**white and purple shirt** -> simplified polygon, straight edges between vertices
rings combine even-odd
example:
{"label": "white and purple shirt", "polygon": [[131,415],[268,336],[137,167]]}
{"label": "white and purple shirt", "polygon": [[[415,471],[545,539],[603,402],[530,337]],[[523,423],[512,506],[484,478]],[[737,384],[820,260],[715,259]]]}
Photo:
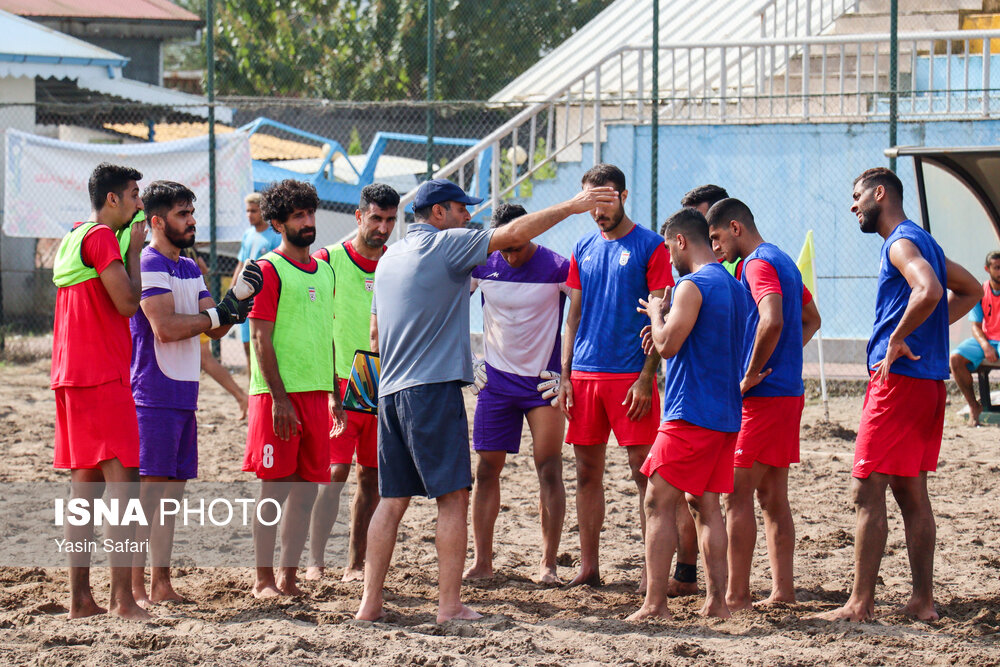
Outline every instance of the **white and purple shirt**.
{"label": "white and purple shirt", "polygon": [[[200,370],[200,345],[198,335],[179,341],[164,343],[156,339],[146,315],[140,307],[130,321],[132,340],[131,385],[136,406],[193,410],[197,407]],[[148,245],[141,253],[142,300],[161,294],[172,293],[174,300],[174,312],[181,314],[196,314],[201,311],[198,306],[200,299],[210,297],[197,264],[192,260],[182,256],[175,262]]]}
{"label": "white and purple shirt", "polygon": [[472,290],[478,288],[482,291],[484,344],[488,386],[495,391],[518,394],[525,392],[537,394],[538,375],[542,370],[560,371],[562,317],[565,300],[569,292],[566,282],[569,271],[569,260],[542,246],[538,246],[531,258],[520,267],[512,268],[498,251],[492,253],[484,266],[477,267],[472,274]]}

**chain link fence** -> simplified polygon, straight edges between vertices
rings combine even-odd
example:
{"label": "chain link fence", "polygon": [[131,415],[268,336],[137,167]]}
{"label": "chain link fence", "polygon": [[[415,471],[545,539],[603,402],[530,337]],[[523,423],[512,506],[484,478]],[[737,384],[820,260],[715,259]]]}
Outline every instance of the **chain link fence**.
{"label": "chain link fence", "polygon": [[[370,180],[388,183],[405,195],[427,177],[428,163],[475,194],[489,198],[473,221],[486,225],[494,201],[516,201],[533,211],[572,197],[595,158],[621,166],[630,184],[626,212],[637,223],[657,229],[692,187],[714,182],[751,205],[764,237],[796,257],[808,229],[815,231],[818,300],[826,337],[845,340],[843,363],[858,363],[871,326],[880,240],[862,235],[850,210],[852,179],[867,167],[887,165],[888,132],[884,64],[866,88],[858,75],[849,100],[867,113],[822,116],[842,102],[826,90],[801,89],[818,46],[797,57],[786,47],[781,79],[727,98],[726,86],[680,91],[677,53],[661,58],[661,92],[657,106],[642,83],[645,46],[625,51],[563,90],[544,90],[556,100],[550,104],[490,101],[492,97],[612,3],[608,0],[532,0],[508,1],[346,0],[338,3],[217,0],[214,5],[216,132],[248,131],[255,190],[281,176],[315,182],[321,194],[317,244],[330,244],[352,232],[358,192]],[[0,121],[9,127],[64,141],[95,144],[138,144],[206,136],[209,126],[203,108],[137,101],[91,92],[66,80],[37,79],[34,103],[0,104]],[[55,293],[50,274],[58,239],[5,237],[1,238],[2,327],[5,332],[45,332],[51,329]],[[999,134],[994,120],[914,118],[899,125],[899,145],[974,145]],[[205,39],[197,45],[165,45],[163,81],[190,94],[205,95]],[[931,47],[929,82],[919,91],[917,73],[905,79],[899,98],[933,112],[936,101],[950,104],[960,85],[951,86],[939,101],[933,98],[935,47]],[[578,238],[595,228],[588,216],[577,216],[545,234],[540,242],[567,256]],[[219,243],[216,276],[230,276],[239,244],[231,239]],[[912,169],[902,161],[899,169],[907,194],[907,212],[919,217]],[[208,258],[208,202],[199,202],[199,249]],[[651,179],[653,109],[659,110],[657,183]],[[80,173],[79,219],[88,215],[85,173]],[[205,18],[204,0],[187,0],[178,4]],[[594,95],[613,77],[621,70],[621,84],[610,94]],[[760,110],[777,102],[787,111],[768,121]],[[44,204],[48,190],[40,181],[31,194]],[[626,83],[628,67],[638,68],[639,84]],[[428,10],[433,8],[433,42],[429,50]],[[907,55],[915,64],[921,51],[915,43]],[[486,137],[485,150],[467,156]],[[982,88],[1000,89],[988,78]]]}

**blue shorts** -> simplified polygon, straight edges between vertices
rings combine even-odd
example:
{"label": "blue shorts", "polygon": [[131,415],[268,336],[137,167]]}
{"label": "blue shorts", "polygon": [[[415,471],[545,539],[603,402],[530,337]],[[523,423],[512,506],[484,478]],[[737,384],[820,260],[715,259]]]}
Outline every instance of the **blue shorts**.
{"label": "blue shorts", "polygon": [[378,466],[379,488],[381,497],[410,497],[420,495],[435,498],[457,490],[472,488],[471,460],[468,439],[468,425],[460,381],[414,386],[379,398],[378,421]]}
{"label": "blue shorts", "polygon": [[[967,369],[974,372],[985,359],[985,355],[978,341],[974,338],[969,338],[962,341],[951,353],[958,354],[968,360]],[[1000,341],[995,341],[991,340],[990,343],[996,351],[1000,345]]]}
{"label": "blue shorts", "polygon": [[542,399],[536,387],[541,380],[537,377],[527,378],[497,371],[487,366],[488,382],[479,393],[474,417],[473,438],[473,448],[477,451],[505,451],[509,453],[518,453],[524,417],[527,413],[536,408],[550,405],[550,400]]}
{"label": "blue shorts", "polygon": [[159,476],[177,479],[192,479],[197,477],[198,454],[197,449],[197,428],[195,410],[185,410],[166,408],[136,407],[139,430],[139,473],[143,476]]}
{"label": "blue shorts", "polygon": [[250,330],[249,319],[248,319],[239,325],[241,342],[245,343],[250,343]]}

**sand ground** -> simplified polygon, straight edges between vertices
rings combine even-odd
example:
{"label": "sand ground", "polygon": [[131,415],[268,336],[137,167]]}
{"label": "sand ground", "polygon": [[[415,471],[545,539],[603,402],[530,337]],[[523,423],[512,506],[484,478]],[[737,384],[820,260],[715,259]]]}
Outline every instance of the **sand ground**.
{"label": "sand ground", "polygon": [[[684,597],[673,602],[675,621],[632,624],[623,621],[642,601],[635,591],[642,559],[634,486],[628,478],[624,451],[609,451],[607,475],[607,516],[602,545],[604,586],[565,590],[532,583],[539,551],[537,487],[526,430],[521,455],[510,458],[503,479],[503,507],[497,527],[496,577],[463,588],[465,599],[486,617],[479,622],[435,625],[434,507],[430,501],[416,501],[404,521],[387,588],[388,623],[354,622],[361,584],[341,584],[338,566],[322,582],[307,582],[308,597],[264,602],[250,598],[250,569],[180,569],[174,583],[193,603],[156,606],[152,623],[127,622],[105,616],[69,622],[66,570],[0,568],[0,663],[42,665],[97,664],[390,664],[458,665],[471,664],[547,665],[606,663],[641,665],[708,664],[994,665],[1000,663],[1000,536],[998,431],[993,428],[968,429],[953,415],[959,405],[950,405],[940,466],[930,485],[938,520],[937,593],[940,622],[913,622],[891,612],[907,598],[909,576],[901,519],[890,498],[889,538],[878,590],[878,621],[857,625],[811,621],[805,617],[846,601],[853,557],[854,514],[848,493],[854,436],[862,399],[856,394],[830,399],[831,424],[820,423],[824,411],[815,398],[808,398],[802,428],[802,463],[793,468],[791,500],[797,526],[796,577],[798,604],[738,613],[730,620],[706,620],[696,615],[702,597]],[[5,462],[0,481],[57,481],[69,476],[51,468],[54,403],[48,384],[48,360],[5,362],[0,369],[0,424]],[[226,481],[247,479],[240,469],[246,424],[232,419],[233,400],[205,377],[200,408],[201,479]],[[563,462],[569,501],[560,555],[561,575],[569,578],[578,555],[572,451],[567,447]],[[753,587],[756,597],[766,597],[770,581],[762,535],[755,556]],[[98,602],[107,603],[107,571],[95,570],[94,581]],[[467,396],[470,418],[474,399]]]}

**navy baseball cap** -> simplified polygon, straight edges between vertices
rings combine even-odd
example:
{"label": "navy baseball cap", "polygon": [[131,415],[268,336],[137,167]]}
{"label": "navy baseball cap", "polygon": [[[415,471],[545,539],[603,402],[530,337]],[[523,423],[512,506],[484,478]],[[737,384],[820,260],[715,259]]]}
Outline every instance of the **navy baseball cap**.
{"label": "navy baseball cap", "polygon": [[424,182],[418,189],[413,202],[413,208],[418,209],[448,201],[453,201],[468,205],[477,205],[485,200],[482,198],[469,196],[456,184],[446,179],[434,179]]}

